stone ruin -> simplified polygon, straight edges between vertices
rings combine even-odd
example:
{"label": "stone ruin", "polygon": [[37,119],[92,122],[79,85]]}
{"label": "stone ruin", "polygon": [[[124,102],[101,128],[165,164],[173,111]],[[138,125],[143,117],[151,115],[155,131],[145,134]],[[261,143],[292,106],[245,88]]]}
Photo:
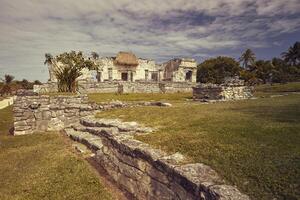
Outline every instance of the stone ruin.
{"label": "stone ruin", "polygon": [[194,87],[193,88],[193,98],[194,100],[207,101],[221,101],[236,100],[247,99],[252,97],[252,88],[248,86],[245,85],[244,80],[242,80],[237,77],[232,77],[230,78],[226,78],[223,84],[200,84]]}
{"label": "stone ruin", "polygon": [[[176,59],[171,60],[162,64],[156,64],[155,61],[136,57],[132,52],[119,52],[116,57],[87,58],[92,61],[98,66],[97,70],[82,69],[82,75],[77,79],[80,93],[149,93],[188,92],[192,92],[192,87],[196,85],[196,78],[197,64],[196,60],[184,58]],[[53,64],[48,66],[49,70],[49,78],[48,82],[41,85],[34,85],[34,91],[38,93],[49,93],[58,91],[57,82],[54,71],[58,67],[64,67],[64,65],[54,59]]]}

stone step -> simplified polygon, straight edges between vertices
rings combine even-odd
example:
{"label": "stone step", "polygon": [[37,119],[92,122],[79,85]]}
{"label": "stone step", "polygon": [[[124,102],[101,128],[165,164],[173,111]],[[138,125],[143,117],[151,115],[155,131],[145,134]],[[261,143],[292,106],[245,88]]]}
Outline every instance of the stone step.
{"label": "stone step", "polygon": [[85,145],[90,149],[95,152],[99,150],[103,147],[102,141],[100,137],[92,134],[88,132],[84,132],[75,130],[72,128],[66,128],[65,131],[66,135],[70,137],[73,140],[81,143]]}
{"label": "stone step", "polygon": [[100,118],[96,118],[93,116],[89,116],[80,119],[80,124],[87,127],[93,127],[110,128],[114,127],[118,129],[121,132],[130,132],[145,133],[149,133],[154,131],[154,129],[147,127],[142,126],[140,125],[136,122],[124,122],[118,119],[110,119]]}

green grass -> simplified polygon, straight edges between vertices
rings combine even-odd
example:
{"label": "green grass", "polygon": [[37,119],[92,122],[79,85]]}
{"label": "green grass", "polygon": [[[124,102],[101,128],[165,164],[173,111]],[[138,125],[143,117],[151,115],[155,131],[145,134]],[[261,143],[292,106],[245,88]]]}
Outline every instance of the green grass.
{"label": "green grass", "polygon": [[69,141],[59,133],[45,133],[22,136],[10,136],[8,131],[12,126],[12,107],[8,107],[0,110],[0,199],[4,200],[8,199],[12,200],[19,199],[78,199],[97,199],[101,200],[112,199],[112,196],[99,180],[97,173],[82,157],[72,153]]}
{"label": "green grass", "polygon": [[88,94],[90,100],[98,103],[102,102],[106,102],[114,100],[125,101],[167,101],[172,102],[181,101],[187,99],[191,99],[192,97],[192,93],[164,93],[166,94],[160,93],[136,93],[126,94],[106,93],[94,93],[92,94]]}
{"label": "green grass", "polygon": [[144,136],[137,136],[138,139],[169,152],[180,152],[187,156],[189,161],[206,163],[213,168],[231,184],[237,185],[242,191],[248,194],[254,199],[299,199],[300,175],[300,95],[292,94],[288,96],[231,102],[223,102],[212,104],[188,103],[184,101],[168,108],[148,107],[127,108],[98,113],[97,117],[113,118],[117,117],[129,121],[136,121],[159,129],[155,133]]}
{"label": "green grass", "polygon": [[272,85],[272,86],[269,84],[260,85],[255,88],[255,92],[257,96],[264,95],[280,94],[283,94],[289,92],[300,92],[300,82],[290,82],[292,83],[281,84],[277,83]]}

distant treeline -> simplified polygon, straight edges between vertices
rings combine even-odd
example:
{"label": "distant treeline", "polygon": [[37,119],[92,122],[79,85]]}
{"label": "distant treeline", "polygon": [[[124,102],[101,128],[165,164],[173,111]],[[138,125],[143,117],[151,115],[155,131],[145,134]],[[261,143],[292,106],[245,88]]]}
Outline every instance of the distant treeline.
{"label": "distant treeline", "polygon": [[14,76],[6,74],[3,78],[0,79],[0,96],[6,96],[15,94],[17,90],[22,89],[33,89],[33,85],[38,85],[42,84],[40,81],[36,80],[32,82],[28,81],[29,80],[24,79],[20,81],[18,80],[14,80]]}
{"label": "distant treeline", "polygon": [[280,58],[275,57],[271,60],[256,60],[256,56],[251,49],[248,49],[244,52],[242,54],[237,62],[234,58],[228,57],[218,57],[209,59],[198,65],[197,76],[197,82],[206,83],[212,83],[219,84],[223,82],[225,77],[232,76],[240,76],[244,80],[250,85],[262,83],[283,83],[295,81],[300,81],[300,42],[296,42],[293,46],[290,47],[287,51],[282,53]]}

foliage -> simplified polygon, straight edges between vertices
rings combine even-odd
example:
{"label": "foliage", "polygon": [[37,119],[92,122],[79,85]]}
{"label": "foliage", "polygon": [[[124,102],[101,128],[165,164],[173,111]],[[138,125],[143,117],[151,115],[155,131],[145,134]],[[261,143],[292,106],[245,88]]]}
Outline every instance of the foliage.
{"label": "foliage", "polygon": [[238,63],[233,58],[227,57],[223,57],[219,56],[221,57],[213,58],[209,59],[198,65],[197,76],[197,81],[203,83],[214,83],[219,84],[223,82],[225,77],[230,77],[238,75],[241,69]]}
{"label": "foliage", "polygon": [[239,62],[243,64],[241,65],[245,68],[248,68],[250,64],[251,65],[252,65],[256,62],[255,61],[256,58],[254,53],[251,49],[247,49],[246,51],[242,53],[241,57],[239,58]]}
{"label": "foliage", "polygon": [[13,81],[14,77],[14,76],[6,74],[4,77],[4,82],[5,84],[9,84]]}
{"label": "foliage", "polygon": [[287,63],[293,65],[293,66],[298,65],[300,64],[300,42],[297,41],[293,46],[289,47],[289,49],[285,52],[282,53],[282,56]]}
{"label": "foliage", "polygon": [[66,52],[58,56],[57,55],[56,61],[62,64],[62,66],[56,66],[54,69],[54,73],[57,79],[58,83],[58,88],[59,92],[76,92],[78,89],[78,84],[76,79],[82,75],[81,71],[83,68],[87,68],[91,70],[97,69],[97,66],[92,61],[84,59],[82,52],[78,52],[72,51],[69,53]]}
{"label": "foliage", "polygon": [[23,81],[15,80],[14,81],[14,76],[10,75],[5,75],[3,80],[4,82],[0,84],[0,95],[3,96],[11,95],[15,93],[16,93],[17,90],[22,89],[33,89],[33,85],[37,83],[41,84],[41,82],[37,80],[35,82],[31,82],[25,79],[21,80]]}
{"label": "foliage", "polygon": [[[261,60],[255,61],[255,55],[253,51],[249,49],[242,53],[241,58],[240,56],[239,61],[243,67],[239,72],[241,79],[245,80],[247,84],[252,85],[263,83],[283,83],[300,80],[300,42],[296,42],[294,45],[289,48],[287,52],[282,53],[283,59],[279,58],[273,58],[271,61],[267,60]],[[210,59],[206,61],[199,65],[197,75],[197,81],[205,83],[222,83],[222,72],[227,76],[232,74],[226,74],[219,65],[218,62],[213,62],[214,59]],[[230,68],[226,68],[231,72]],[[237,69],[234,66],[233,69]]]}
{"label": "foliage", "polygon": [[34,83],[34,85],[42,85],[42,83],[38,80],[36,80],[32,83]]}

